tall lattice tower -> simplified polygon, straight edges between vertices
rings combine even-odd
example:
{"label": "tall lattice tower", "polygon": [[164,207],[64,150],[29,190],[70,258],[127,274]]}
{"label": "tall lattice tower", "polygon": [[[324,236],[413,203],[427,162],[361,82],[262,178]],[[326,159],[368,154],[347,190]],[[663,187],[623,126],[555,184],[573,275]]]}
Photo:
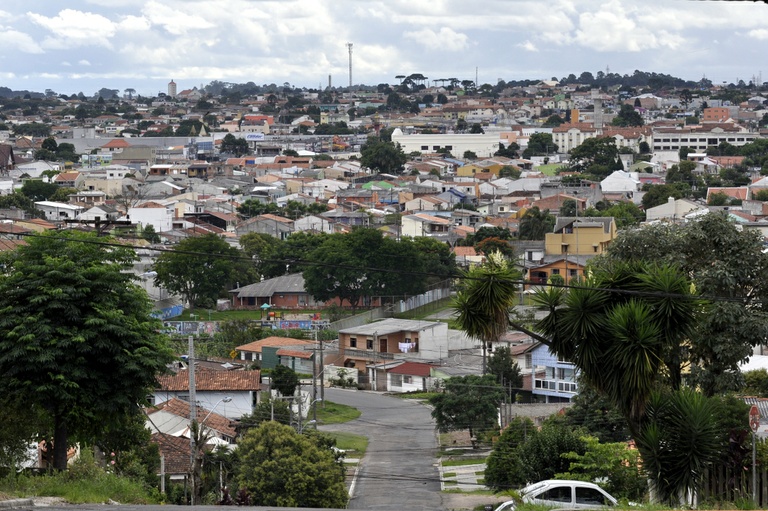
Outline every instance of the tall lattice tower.
{"label": "tall lattice tower", "polygon": [[349,86],[351,89],[352,85],[352,58],[353,44],[351,43],[346,43],[347,49],[348,47],[349,59]]}

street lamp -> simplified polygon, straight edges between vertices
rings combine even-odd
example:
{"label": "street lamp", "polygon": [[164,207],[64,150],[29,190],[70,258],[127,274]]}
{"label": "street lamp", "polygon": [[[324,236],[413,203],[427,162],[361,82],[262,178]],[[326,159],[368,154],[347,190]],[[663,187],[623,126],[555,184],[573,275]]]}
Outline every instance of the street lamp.
{"label": "street lamp", "polygon": [[222,398],[216,402],[204,419],[198,424],[195,418],[195,414],[197,402],[190,402],[190,415],[191,419],[189,428],[190,434],[191,477],[190,480],[191,491],[190,498],[190,504],[195,506],[195,497],[197,485],[198,451],[198,445],[195,437],[199,437],[202,441],[205,437],[203,433],[204,429],[204,424],[220,403],[224,402],[226,403],[231,402],[232,398],[227,396]]}

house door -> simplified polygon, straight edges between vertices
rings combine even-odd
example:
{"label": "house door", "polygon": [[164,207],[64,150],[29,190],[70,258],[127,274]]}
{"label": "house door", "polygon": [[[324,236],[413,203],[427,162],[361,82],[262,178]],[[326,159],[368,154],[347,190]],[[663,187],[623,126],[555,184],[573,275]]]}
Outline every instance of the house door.
{"label": "house door", "polygon": [[387,340],[386,338],[382,339],[380,337],[379,342],[379,352],[382,353],[386,353],[387,351]]}

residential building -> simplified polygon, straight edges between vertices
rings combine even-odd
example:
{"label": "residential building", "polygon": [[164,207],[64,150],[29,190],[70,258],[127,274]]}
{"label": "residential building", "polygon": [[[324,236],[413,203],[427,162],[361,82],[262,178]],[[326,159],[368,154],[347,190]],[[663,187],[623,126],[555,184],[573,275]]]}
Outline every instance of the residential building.
{"label": "residential building", "polygon": [[556,355],[552,354],[547,345],[539,344],[531,351],[532,367],[530,371],[532,379],[532,393],[539,400],[549,403],[570,402],[578,392],[577,371],[573,363],[558,359]]}
{"label": "residential building", "polygon": [[593,256],[603,253],[611,241],[615,239],[617,230],[615,220],[611,217],[558,217],[553,233],[547,233],[545,239],[545,251],[547,255],[563,254],[568,255],[588,255]]}
{"label": "residential building", "polygon": [[[195,394],[198,405],[211,410],[218,402],[228,398],[231,399],[224,408],[217,408],[218,412],[231,419],[239,419],[243,415],[252,413],[253,409],[259,402],[261,389],[261,375],[259,370],[239,371],[227,371],[196,368],[195,373]],[[158,386],[151,399],[152,404],[158,405],[174,398],[190,401],[189,369],[183,369],[173,374],[158,376]]]}

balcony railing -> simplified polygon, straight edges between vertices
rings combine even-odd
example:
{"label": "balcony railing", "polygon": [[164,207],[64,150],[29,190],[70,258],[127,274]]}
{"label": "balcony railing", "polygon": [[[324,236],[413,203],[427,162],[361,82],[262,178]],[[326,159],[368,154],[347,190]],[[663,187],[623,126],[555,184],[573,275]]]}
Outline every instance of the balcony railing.
{"label": "balcony railing", "polygon": [[344,351],[345,356],[350,358],[367,359],[375,361],[376,360],[394,360],[394,354],[392,353],[373,351],[375,350],[363,350],[352,348],[345,348]]}
{"label": "balcony railing", "polygon": [[577,383],[560,380],[550,380],[536,379],[534,382],[534,388],[536,389],[553,391],[557,392],[574,393],[578,393],[578,387]]}

